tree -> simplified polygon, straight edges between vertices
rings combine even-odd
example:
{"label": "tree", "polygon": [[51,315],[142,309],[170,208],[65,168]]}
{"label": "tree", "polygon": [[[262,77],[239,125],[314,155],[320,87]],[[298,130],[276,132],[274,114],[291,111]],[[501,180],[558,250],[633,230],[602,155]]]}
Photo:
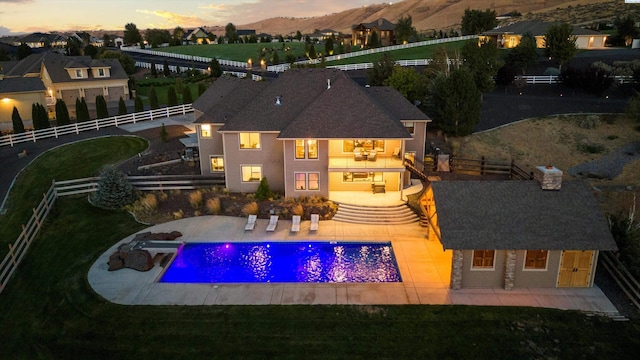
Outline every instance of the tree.
{"label": "tree", "polygon": [[155,109],[159,108],[159,104],[157,95],[156,93],[155,88],[152,84],[149,95],[150,105],[151,109]]}
{"label": "tree", "polygon": [[92,58],[96,58],[99,52],[98,48],[96,46],[89,44],[85,46],[83,50],[84,55],[89,56]]}
{"label": "tree", "polygon": [[121,96],[119,99],[118,111],[118,115],[126,115],[128,112],[126,104],[123,98]]}
{"label": "tree", "polygon": [[32,50],[26,43],[22,43],[18,46],[17,51],[17,59],[20,60],[21,60],[32,54]]}
{"label": "tree", "polygon": [[189,86],[184,86],[182,94],[182,103],[185,104],[189,104],[193,102],[193,99],[190,88]]}
{"label": "tree", "polygon": [[496,17],[496,12],[492,10],[488,9],[484,11],[478,10],[471,10],[467,8],[464,13],[461,24],[462,36],[466,35],[479,34],[485,31],[495,28],[498,24]]}
{"label": "tree", "polygon": [[129,75],[136,73],[135,62],[132,57],[124,53],[117,51],[103,51],[99,56],[99,58],[106,59],[118,59],[126,73]]}
{"label": "tree", "polygon": [[211,61],[209,65],[210,72],[210,76],[216,78],[222,76],[223,72],[220,66],[220,64],[218,60],[214,57]]}
{"label": "tree", "polygon": [[178,26],[174,28],[172,35],[172,44],[173,46],[177,46],[182,44],[182,40],[185,34],[185,30],[182,27]]}
{"label": "tree", "polygon": [[308,58],[313,60],[313,59],[317,58],[317,56],[314,45],[312,44],[310,44],[309,47],[307,54]]}
{"label": "tree", "polygon": [[572,35],[573,28],[570,24],[564,23],[557,24],[554,24],[550,26],[544,36],[545,46],[545,52],[546,56],[559,63],[559,69],[561,70],[563,64],[567,63],[568,61],[572,59],[576,52],[576,37]]}
{"label": "tree", "polygon": [[279,55],[277,50],[272,52],[271,63],[274,64],[279,64],[280,62],[280,60]]}
{"label": "tree", "polygon": [[171,74],[169,67],[168,60],[166,59],[164,59],[163,70],[163,74],[165,77],[169,77]]}
{"label": "tree", "polygon": [[48,113],[46,109],[43,105],[39,103],[34,103],[36,104],[32,104],[32,118],[34,129],[36,130],[49,128],[50,126],[48,115]]}
{"label": "tree", "polygon": [[152,59],[150,66],[151,64],[151,74],[153,77],[157,77],[157,71],[155,62]]}
{"label": "tree", "polygon": [[621,18],[617,17],[614,22],[614,26],[616,27],[617,33],[625,42],[625,46],[629,46],[634,38],[638,37],[639,33],[639,29],[635,26],[636,22],[630,15],[625,16],[627,17]]}
{"label": "tree", "polygon": [[474,128],[479,121],[481,106],[480,93],[476,87],[472,74],[466,67],[452,70],[449,76],[439,76],[435,81],[431,94],[433,101],[430,115],[434,120],[435,125],[448,134],[456,136],[465,136],[471,134]]}
{"label": "tree", "polygon": [[150,44],[152,48],[156,48],[165,43],[169,43],[172,41],[172,37],[167,29],[147,29],[145,33],[145,37],[148,44]]}
{"label": "tree", "polygon": [[142,43],[142,37],[137,27],[134,23],[127,23],[125,26],[123,41],[127,46]]}
{"label": "tree", "polygon": [[126,175],[112,166],[107,166],[100,172],[100,179],[98,182],[98,189],[91,195],[91,199],[94,204],[101,207],[113,209],[120,208],[131,203],[135,200],[135,191],[128,179]]}
{"label": "tree", "polygon": [[368,48],[372,48],[371,49],[375,48],[380,47],[380,40],[377,31],[372,31],[371,36],[370,34],[369,40],[367,44]]}
{"label": "tree", "polygon": [[0,61],[10,61],[11,59],[11,55],[4,47],[0,47]]}
{"label": "tree", "polygon": [[144,105],[141,97],[137,96],[135,99],[134,104],[134,112],[140,112],[144,111]]}
{"label": "tree", "polygon": [[174,106],[178,105],[178,101],[176,91],[174,86],[172,85],[171,84],[168,88],[167,93],[167,105],[170,106]]}
{"label": "tree", "polygon": [[525,32],[522,37],[519,44],[514,48],[510,50],[505,57],[505,63],[523,75],[525,74],[528,67],[535,65],[538,59],[538,55],[536,41],[532,34],[529,32]]}
{"label": "tree", "polygon": [[477,40],[473,39],[466,42],[463,46],[461,53],[465,66],[469,69],[473,76],[476,86],[481,93],[485,93],[491,91],[495,85],[494,78],[497,72],[500,67],[498,59],[498,51],[496,43],[492,41],[483,42],[479,47]]}
{"label": "tree", "polygon": [[416,104],[423,103],[426,91],[426,80],[424,76],[411,67],[407,67],[395,66],[391,75],[382,83],[386,86],[390,86],[398,91],[406,98],[413,103]]}
{"label": "tree", "polygon": [[67,125],[70,124],[70,119],[68,109],[65,102],[61,99],[57,99],[55,106],[56,116],[56,122],[57,126]]}
{"label": "tree", "polygon": [[298,30],[297,30],[295,35],[295,39],[298,41],[301,41],[302,37],[302,35],[300,31]]}
{"label": "tree", "polygon": [[96,96],[96,111],[97,117],[99,120],[101,118],[105,118],[109,117],[108,109],[107,106],[106,101],[103,95],[100,95]]}
{"label": "tree", "polygon": [[388,77],[390,77],[393,72],[395,65],[395,63],[391,56],[388,52],[385,52],[379,61],[373,63],[373,68],[367,70],[367,78],[369,85],[374,86],[381,86]]}
{"label": "tree", "polygon": [[205,92],[207,88],[204,82],[199,82],[198,85],[198,96],[200,96]]}
{"label": "tree", "polygon": [[263,177],[260,182],[256,191],[255,195],[255,199],[258,200],[266,200],[270,199],[273,195],[270,189],[270,187],[268,181],[266,177]]}
{"label": "tree", "polygon": [[103,40],[103,46],[105,47],[109,47],[113,46],[113,42],[110,35],[105,33],[102,38]]}
{"label": "tree", "polygon": [[76,122],[82,122],[90,120],[90,116],[87,104],[84,97],[80,98],[76,98]]}
{"label": "tree", "polygon": [[631,97],[628,101],[627,106],[625,110],[625,115],[630,119],[634,121],[635,123],[640,125],[640,93],[636,92],[634,96]]}
{"label": "tree", "polygon": [[407,17],[402,17],[398,20],[396,24],[395,33],[396,43],[400,43],[404,44],[410,42],[410,38],[417,38],[418,34],[416,29],[412,24],[412,17],[408,14]]}
{"label": "tree", "polygon": [[12,117],[13,133],[15,134],[24,133],[25,131],[24,125],[22,121],[21,117],[17,108],[14,105],[12,113]]}
{"label": "tree", "polygon": [[325,40],[325,53],[329,56],[333,55],[334,51],[334,43],[332,38],[330,37]]}
{"label": "tree", "polygon": [[229,44],[238,42],[238,35],[236,27],[233,23],[228,23],[225,27],[225,38],[227,38]]}
{"label": "tree", "polygon": [[74,36],[67,38],[67,42],[65,47],[66,49],[66,54],[69,56],[79,56],[81,55],[81,51],[82,45],[81,40]]}

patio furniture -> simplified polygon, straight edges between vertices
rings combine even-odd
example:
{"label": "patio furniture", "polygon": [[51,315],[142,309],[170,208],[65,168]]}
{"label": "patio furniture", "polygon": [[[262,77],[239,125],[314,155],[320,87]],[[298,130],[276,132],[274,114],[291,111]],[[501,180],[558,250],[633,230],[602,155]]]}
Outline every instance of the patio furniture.
{"label": "patio furniture", "polygon": [[383,182],[379,182],[381,183],[372,183],[371,185],[373,194],[374,193],[385,193],[385,183]]}
{"label": "patio furniture", "polygon": [[370,161],[376,161],[377,155],[377,154],[376,150],[370,150],[367,156],[367,160]]}
{"label": "patio furniture", "polygon": [[245,227],[245,231],[253,231],[257,219],[257,215],[249,215],[247,221],[247,223]]}
{"label": "patio furniture", "polygon": [[277,226],[278,220],[278,215],[272,215],[271,214],[269,223],[267,226],[266,231],[269,232],[274,232]]}
{"label": "patio furniture", "polygon": [[311,214],[311,219],[309,231],[317,231],[319,227],[319,214]]}
{"label": "patio furniture", "polygon": [[354,151],[354,160],[356,161],[360,161],[364,159],[364,151],[359,150],[361,149],[357,149],[355,150]]}
{"label": "patio furniture", "polygon": [[399,159],[401,158],[400,153],[400,147],[395,147],[393,151],[392,156]]}
{"label": "patio furniture", "polygon": [[296,232],[300,231],[300,228],[301,216],[297,215],[293,215],[292,218],[291,232]]}

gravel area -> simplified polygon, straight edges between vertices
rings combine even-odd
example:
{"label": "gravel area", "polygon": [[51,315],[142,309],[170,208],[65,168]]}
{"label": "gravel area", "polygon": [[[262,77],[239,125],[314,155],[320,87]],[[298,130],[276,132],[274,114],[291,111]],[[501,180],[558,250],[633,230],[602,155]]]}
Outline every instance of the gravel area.
{"label": "gravel area", "polygon": [[625,165],[629,162],[640,159],[640,142],[633,142],[617,149],[613,152],[607,155],[592,161],[580,164],[574,167],[568,169],[568,173],[575,177],[606,179],[612,179],[621,174]]}

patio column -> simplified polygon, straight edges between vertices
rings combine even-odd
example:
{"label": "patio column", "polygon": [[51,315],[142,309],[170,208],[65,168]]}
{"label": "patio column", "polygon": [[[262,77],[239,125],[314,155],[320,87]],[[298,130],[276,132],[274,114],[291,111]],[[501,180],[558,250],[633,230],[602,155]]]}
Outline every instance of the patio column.
{"label": "patio column", "polygon": [[462,286],[463,262],[463,250],[453,250],[452,269],[451,273],[450,288],[454,290],[459,290]]}
{"label": "patio column", "polygon": [[516,257],[516,250],[507,250],[505,256],[505,260],[504,283],[504,290],[513,290],[515,281]]}

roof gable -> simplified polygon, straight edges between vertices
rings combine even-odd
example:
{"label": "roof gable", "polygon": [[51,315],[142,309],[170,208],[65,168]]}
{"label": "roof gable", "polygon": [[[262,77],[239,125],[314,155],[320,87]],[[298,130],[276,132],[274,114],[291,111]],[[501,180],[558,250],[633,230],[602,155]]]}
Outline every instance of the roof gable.
{"label": "roof gable", "polygon": [[225,76],[217,79],[192,105],[194,109],[203,113],[195,122],[198,123],[226,123],[228,119],[232,118],[240,111],[258,94],[267,86],[267,82],[259,82],[233,77]]}
{"label": "roof gable", "polygon": [[471,250],[476,249],[517,250],[616,250],[617,246],[609,230],[607,221],[600,211],[597,203],[587,183],[579,181],[564,181],[560,191],[542,190],[537,181],[437,181],[431,183],[434,195],[441,233],[441,240],[445,249]]}
{"label": "roof gable", "polygon": [[104,59],[94,60],[87,56],[75,56],[69,57],[51,52],[48,52],[44,58],[43,63],[53,83],[73,82],[84,81],[91,81],[96,80],[89,70],[87,77],[76,79],[71,77],[66,69],[110,68],[109,78],[98,78],[101,80],[128,80],[128,77],[121,64],[117,59]]}
{"label": "roof gable", "polygon": [[[534,36],[544,36],[549,28],[550,27],[555,24],[559,24],[559,22],[526,21],[518,22],[502,27],[487,31],[483,34],[487,35],[506,34],[517,34],[521,35],[526,33],[530,33]],[[582,28],[577,26],[573,26],[572,34],[575,35],[603,35],[596,31]]]}

